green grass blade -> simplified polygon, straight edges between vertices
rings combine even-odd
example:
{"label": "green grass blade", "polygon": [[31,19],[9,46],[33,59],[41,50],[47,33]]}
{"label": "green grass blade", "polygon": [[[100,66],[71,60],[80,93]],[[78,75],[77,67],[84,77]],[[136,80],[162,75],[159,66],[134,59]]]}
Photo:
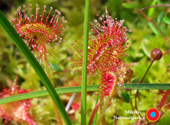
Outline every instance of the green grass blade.
{"label": "green grass blade", "polygon": [[81,93],[81,125],[86,125],[86,99],[87,83],[87,64],[88,44],[89,25],[90,9],[90,0],[86,0],[85,3],[85,9],[84,24],[84,36],[83,51],[83,60],[82,75],[82,82],[81,86],[82,84]]}
{"label": "green grass blade", "polygon": [[141,83],[143,84],[139,83],[135,83],[131,84],[123,84],[125,85],[120,88],[123,89],[127,89],[138,90],[136,89],[143,90],[155,90],[166,89],[164,90],[170,89],[170,84],[164,83],[158,84],[160,83]]}
{"label": "green grass blade", "polygon": [[[45,91],[39,91],[27,93],[17,95],[4,98],[0,99],[0,105],[2,104],[9,103],[15,101],[17,101],[27,99],[39,97],[47,96],[50,94],[46,91],[48,90],[43,90]],[[146,84],[126,84],[121,88],[124,89],[137,89],[141,90],[160,89],[167,90],[165,89],[170,89],[170,84],[148,84],[144,83]],[[68,93],[81,92],[81,86],[78,86],[74,87],[68,87],[58,88],[54,89],[56,90],[58,94],[63,94]],[[98,91],[98,89],[99,85],[91,85],[87,86],[87,91]],[[118,86],[117,89],[119,89]]]}
{"label": "green grass blade", "polygon": [[[22,100],[33,98],[47,96],[50,94],[45,90],[41,91],[39,91],[26,93],[12,96],[0,99],[0,104],[10,103],[10,102]],[[56,90],[58,94],[73,93],[77,92],[81,92],[81,86],[78,86],[74,87],[68,87],[58,88],[54,89]],[[92,85],[87,87],[87,91],[97,91],[98,89],[98,85]]]}
{"label": "green grass blade", "polygon": [[11,25],[7,19],[5,17],[1,11],[0,12],[0,23],[1,25],[5,30],[14,42],[18,48],[24,55],[27,59],[28,61],[31,65],[39,77],[49,93],[57,107],[64,121],[67,125],[70,125],[71,123],[70,119],[69,118],[61,101],[59,97],[51,83],[44,71],[36,59],[27,46],[19,35]]}

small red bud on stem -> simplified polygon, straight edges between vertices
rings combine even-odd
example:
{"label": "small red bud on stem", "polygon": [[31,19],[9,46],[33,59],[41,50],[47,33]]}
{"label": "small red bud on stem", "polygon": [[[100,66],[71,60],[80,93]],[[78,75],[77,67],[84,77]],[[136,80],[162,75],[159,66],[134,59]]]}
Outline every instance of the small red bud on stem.
{"label": "small red bud on stem", "polygon": [[162,51],[159,49],[156,48],[152,50],[151,54],[151,58],[155,60],[160,60],[162,56]]}
{"label": "small red bud on stem", "polygon": [[[144,79],[150,68],[155,60],[160,60],[162,57],[162,51],[159,49],[156,48],[152,50],[151,55],[152,60],[150,65],[149,66],[142,79],[140,82],[141,83],[142,83]],[[135,96],[135,107],[138,112],[136,97],[138,96],[138,91],[137,89]],[[139,113],[139,115],[140,115],[140,114]]]}

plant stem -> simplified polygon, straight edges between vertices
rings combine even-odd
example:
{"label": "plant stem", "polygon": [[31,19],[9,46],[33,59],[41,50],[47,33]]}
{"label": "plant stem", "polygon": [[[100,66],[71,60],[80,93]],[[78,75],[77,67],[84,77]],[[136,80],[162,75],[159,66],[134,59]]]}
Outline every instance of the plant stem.
{"label": "plant stem", "polygon": [[[102,114],[104,112],[106,111],[103,111],[104,103],[105,103],[104,100],[104,98],[101,98],[100,101],[101,102],[100,105],[100,114]],[[103,117],[101,121],[101,124],[103,125],[107,124],[105,122],[105,118]]]}
{"label": "plant stem", "polygon": [[147,9],[155,7],[170,7],[170,4],[157,4],[159,5],[155,5],[142,8],[141,11],[144,11],[142,10]]}
{"label": "plant stem", "polygon": [[105,112],[109,103],[110,97],[109,95],[106,100],[102,109],[102,113],[101,111],[100,114],[98,121],[97,121],[96,125],[100,125],[101,121],[102,121],[103,117],[105,114]]}
{"label": "plant stem", "polygon": [[[150,68],[155,60],[154,58],[151,62],[151,64],[149,66],[142,79],[140,82],[141,83],[142,83],[144,79]],[[135,96],[135,107],[136,111],[138,111],[137,102],[137,97],[139,90],[137,90]],[[140,117],[142,117],[140,113],[139,112]]]}
{"label": "plant stem", "polygon": [[170,53],[170,50],[167,51],[163,54],[163,56]]}
{"label": "plant stem", "polygon": [[[56,106],[55,105],[54,101],[52,99],[51,97],[51,99],[55,113],[58,125],[63,125],[62,117],[61,117],[59,112]],[[50,73],[48,65],[46,61],[44,61],[45,69],[45,71],[50,81],[52,82],[51,73]],[[45,54],[47,57],[46,53]]]}
{"label": "plant stem", "polygon": [[86,125],[86,99],[87,83],[87,58],[88,54],[87,56],[88,52],[88,39],[89,23],[90,7],[90,0],[86,0],[85,3],[85,9],[84,24],[84,36],[83,51],[83,60],[82,75],[81,94],[81,125]]}
{"label": "plant stem", "polygon": [[55,113],[57,121],[57,125],[63,125],[63,121],[61,116],[56,106],[55,105],[53,100],[51,98],[51,100],[53,104],[53,106]]}
{"label": "plant stem", "polygon": [[99,100],[94,110],[93,111],[89,121],[88,125],[91,125],[96,114],[100,105],[100,100]]}
{"label": "plant stem", "polygon": [[[140,82],[141,83],[142,83],[144,79],[150,68],[155,60],[159,55],[158,53],[157,56],[152,60],[150,65],[149,66],[142,79]],[[135,96],[135,108],[138,112],[137,101],[136,97],[137,99],[137,95],[139,91],[139,90],[137,90]],[[139,112],[140,117],[142,117],[140,113]]]}
{"label": "plant stem", "polygon": [[141,83],[142,83],[144,79],[150,68],[155,60],[154,58],[151,62],[151,64],[149,66],[142,79],[140,82]]}

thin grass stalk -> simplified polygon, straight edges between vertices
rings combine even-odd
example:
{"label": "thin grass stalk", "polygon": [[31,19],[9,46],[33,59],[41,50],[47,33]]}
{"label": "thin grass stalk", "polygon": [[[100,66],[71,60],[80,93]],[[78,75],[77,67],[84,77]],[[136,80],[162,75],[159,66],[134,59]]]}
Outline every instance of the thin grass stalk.
{"label": "thin grass stalk", "polygon": [[54,101],[55,104],[59,110],[60,113],[64,121],[67,125],[71,125],[71,122],[65,110],[64,106],[61,101],[57,93],[54,88],[49,79],[40,65],[36,59],[27,46],[19,35],[12,26],[1,11],[0,12],[0,23],[1,25],[11,38],[14,42],[15,44],[18,48],[24,55],[27,59],[28,61],[31,65],[39,77],[49,93],[51,97]]}
{"label": "thin grass stalk", "polygon": [[86,125],[86,100],[87,84],[87,62],[88,46],[88,40],[89,24],[90,8],[90,0],[86,0],[85,3],[85,9],[84,24],[84,36],[83,51],[83,60],[82,75],[81,94],[81,125]]}

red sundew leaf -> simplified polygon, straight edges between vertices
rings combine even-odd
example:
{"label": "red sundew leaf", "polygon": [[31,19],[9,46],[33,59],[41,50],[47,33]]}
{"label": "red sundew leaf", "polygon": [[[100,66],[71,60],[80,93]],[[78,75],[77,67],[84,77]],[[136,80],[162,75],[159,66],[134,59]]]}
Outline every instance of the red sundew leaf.
{"label": "red sundew leaf", "polygon": [[[121,58],[122,58],[126,55],[124,54],[128,49],[128,42],[126,45],[126,43],[128,39],[126,35],[126,32],[131,30],[129,30],[125,27],[123,25],[124,20],[117,21],[117,19],[113,20],[108,14],[105,16],[99,17],[99,24],[96,19],[95,21],[94,19],[95,24],[91,23],[90,24],[91,28],[92,26],[91,32],[89,37],[89,41],[90,43],[88,49],[88,57],[87,72],[88,76],[92,75],[96,76],[97,72],[104,72],[101,70],[105,70],[105,72],[109,71],[115,73],[120,81],[122,82],[121,78],[119,77],[124,77],[125,71],[126,73],[125,66],[125,62],[123,62]],[[80,45],[80,47],[74,44],[72,45],[76,51],[73,51],[73,54],[76,55],[77,59],[71,61],[73,62],[72,66],[75,67],[82,66],[82,49],[81,47],[84,46],[76,41],[76,43]]]}
{"label": "red sundew leaf", "polygon": [[[29,108],[33,106],[31,103],[31,100],[33,99],[27,99],[25,100],[17,101],[1,105],[0,106],[0,114],[1,118],[2,118],[6,121],[4,122],[5,124],[9,121],[12,122],[13,120],[18,122],[22,124],[23,123],[25,122],[29,124],[30,125],[36,125],[36,124],[33,120],[32,116],[30,116],[29,111],[30,113]],[[18,85],[15,84],[13,85],[9,88],[4,88],[0,94],[0,98],[3,98],[19,94],[21,94],[26,93],[31,91],[29,90],[20,89]]]}
{"label": "red sundew leaf", "polygon": [[73,103],[71,104],[72,110],[73,108],[76,112],[79,108],[80,106],[80,103],[76,102],[77,103]]}
{"label": "red sundew leaf", "polygon": [[167,98],[170,94],[170,90],[166,90],[166,91],[163,96],[158,105],[157,107],[160,111],[161,107],[162,107],[166,104],[166,100],[169,98]]}
{"label": "red sundew leaf", "polygon": [[103,97],[108,96],[110,96],[111,93],[113,88],[116,81],[116,80],[115,76],[111,73],[104,73],[102,76],[101,82],[103,83],[100,85],[100,89],[102,90],[101,93]]}
{"label": "red sundew leaf", "polygon": [[[53,42],[57,44],[58,45],[62,40],[63,34],[65,29],[64,24],[68,22],[66,21],[63,16],[60,20],[59,17],[61,15],[60,11],[56,10],[55,11],[51,18],[49,18],[49,16],[54,8],[50,7],[50,10],[47,17],[45,17],[46,10],[46,6],[44,4],[44,8],[43,13],[44,14],[40,15],[40,9],[38,6],[38,4],[36,4],[36,15],[33,15],[32,10],[32,6],[30,3],[30,16],[27,16],[25,8],[27,7],[24,5],[23,4],[23,9],[22,11],[20,5],[14,15],[14,18],[10,17],[12,22],[15,29],[18,33],[23,39],[35,55],[36,58],[39,59],[40,63],[41,63],[44,61],[46,61],[49,66],[47,59],[48,60],[47,56],[52,56],[47,50],[48,46],[50,49],[52,45],[50,44]],[[67,25],[66,28],[68,27]]]}

